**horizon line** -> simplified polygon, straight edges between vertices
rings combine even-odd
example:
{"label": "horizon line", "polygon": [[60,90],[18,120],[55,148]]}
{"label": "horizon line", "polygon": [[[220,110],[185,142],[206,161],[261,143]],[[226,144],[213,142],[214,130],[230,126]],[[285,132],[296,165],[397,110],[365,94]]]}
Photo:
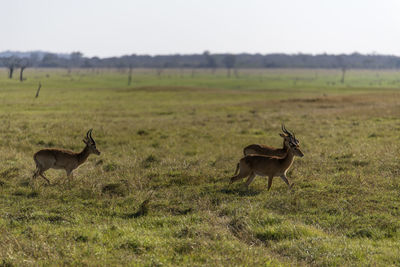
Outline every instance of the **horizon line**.
{"label": "horizon line", "polygon": [[375,51],[368,53],[363,53],[355,51],[350,53],[336,53],[322,52],[318,53],[296,52],[290,52],[292,53],[284,52],[269,52],[265,53],[257,52],[252,53],[250,52],[235,52],[237,53],[229,52],[219,52],[213,53],[209,50],[204,50],[203,52],[191,53],[162,53],[158,54],[142,53],[138,53],[124,54],[109,56],[89,56],[78,50],[70,52],[55,52],[43,50],[28,50],[24,51],[18,50],[4,50],[0,52],[0,54],[5,53],[46,53],[51,54],[62,55],[66,56],[78,52],[82,54],[82,57],[91,58],[100,58],[100,59],[117,57],[132,56],[149,56],[153,57],[162,56],[180,56],[197,55],[201,55],[208,51],[212,55],[241,55],[245,54],[252,55],[260,55],[264,56],[269,55],[285,55],[292,56],[299,55],[318,56],[322,55],[335,56],[340,56],[342,55],[347,56],[356,54],[366,56],[385,56],[400,57],[400,55],[392,54],[388,54],[380,53]]}

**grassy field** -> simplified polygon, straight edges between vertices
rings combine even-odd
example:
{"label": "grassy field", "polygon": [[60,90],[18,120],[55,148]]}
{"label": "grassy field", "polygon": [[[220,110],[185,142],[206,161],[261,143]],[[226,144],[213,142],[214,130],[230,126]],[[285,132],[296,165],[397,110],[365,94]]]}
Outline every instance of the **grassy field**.
{"label": "grassy field", "polygon": [[[163,266],[175,265],[200,266],[290,266],[297,265],[334,266],[400,266],[400,72],[386,71],[349,70],[344,84],[340,83],[340,70],[239,70],[239,77],[226,78],[226,71],[220,70],[214,75],[208,70],[164,70],[159,77],[156,70],[134,70],[131,87],[127,85],[128,75],[124,70],[74,70],[27,69],[25,82],[7,79],[6,70],[1,69],[0,77],[0,266],[43,265],[130,265]],[[280,178],[275,178],[271,190],[267,191],[267,179],[258,176],[247,190],[241,181],[229,186],[229,181],[246,145],[256,143],[281,146],[280,127],[282,123],[295,132],[306,157],[296,158],[287,178],[296,185],[290,191]],[[46,173],[52,183],[48,186],[41,180],[31,181],[34,168],[33,155],[37,150],[47,147],[60,147],[77,151],[84,147],[82,139],[89,128],[93,128],[93,136],[102,155],[91,155],[88,161],[74,172],[74,181],[68,184],[63,171],[50,170]],[[34,98],[39,81],[43,84],[39,98]],[[146,209],[139,209],[144,200],[149,200]]]}

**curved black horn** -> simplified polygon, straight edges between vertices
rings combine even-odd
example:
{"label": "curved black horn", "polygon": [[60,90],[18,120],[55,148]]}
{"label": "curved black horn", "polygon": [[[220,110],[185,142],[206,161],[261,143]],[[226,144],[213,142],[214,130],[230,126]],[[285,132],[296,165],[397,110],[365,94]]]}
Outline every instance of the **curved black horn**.
{"label": "curved black horn", "polygon": [[92,139],[91,134],[93,129],[89,129],[86,135],[87,140],[93,142],[94,144],[93,137]]}
{"label": "curved black horn", "polygon": [[285,128],[284,124],[282,124],[282,131],[287,134],[290,135],[291,135],[289,131]]}
{"label": "curved black horn", "polygon": [[86,137],[89,141],[90,140],[89,136],[89,132],[90,133],[92,129],[89,129],[87,133],[86,132]]}
{"label": "curved black horn", "polygon": [[92,130],[94,129],[90,129],[90,133],[89,134],[90,140],[91,140],[94,145],[95,143],[95,142],[93,138],[92,137]]}
{"label": "curved black horn", "polygon": [[289,131],[289,129],[288,131],[284,125],[283,123],[282,126],[282,131],[290,136],[294,137],[294,133]]}

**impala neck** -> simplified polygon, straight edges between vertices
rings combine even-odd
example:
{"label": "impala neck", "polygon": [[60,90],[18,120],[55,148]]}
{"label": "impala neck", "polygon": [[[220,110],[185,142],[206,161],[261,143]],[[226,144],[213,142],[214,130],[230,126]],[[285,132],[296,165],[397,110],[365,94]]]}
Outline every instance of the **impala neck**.
{"label": "impala neck", "polygon": [[290,148],[286,145],[285,139],[283,142],[283,148],[282,149],[286,151]]}
{"label": "impala neck", "polygon": [[282,153],[287,153],[289,149],[289,148],[286,144],[284,139],[283,143],[283,147],[279,149]]}
{"label": "impala neck", "polygon": [[287,149],[287,153],[286,157],[285,157],[281,159],[281,163],[282,167],[286,170],[289,169],[292,164],[294,160],[294,156],[293,152],[289,149]]}
{"label": "impala neck", "polygon": [[80,165],[86,161],[90,154],[89,148],[90,147],[86,146],[85,147],[81,152],[77,154],[78,160],[78,164]]}

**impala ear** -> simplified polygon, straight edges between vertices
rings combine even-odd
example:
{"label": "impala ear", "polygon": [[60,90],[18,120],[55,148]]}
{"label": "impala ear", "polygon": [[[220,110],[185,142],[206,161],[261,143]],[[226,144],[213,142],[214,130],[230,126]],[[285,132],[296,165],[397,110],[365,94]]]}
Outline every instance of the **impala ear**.
{"label": "impala ear", "polygon": [[287,136],[281,133],[279,135],[283,138],[284,138],[286,137]]}
{"label": "impala ear", "polygon": [[82,140],[87,146],[88,144],[88,140],[84,139]]}

